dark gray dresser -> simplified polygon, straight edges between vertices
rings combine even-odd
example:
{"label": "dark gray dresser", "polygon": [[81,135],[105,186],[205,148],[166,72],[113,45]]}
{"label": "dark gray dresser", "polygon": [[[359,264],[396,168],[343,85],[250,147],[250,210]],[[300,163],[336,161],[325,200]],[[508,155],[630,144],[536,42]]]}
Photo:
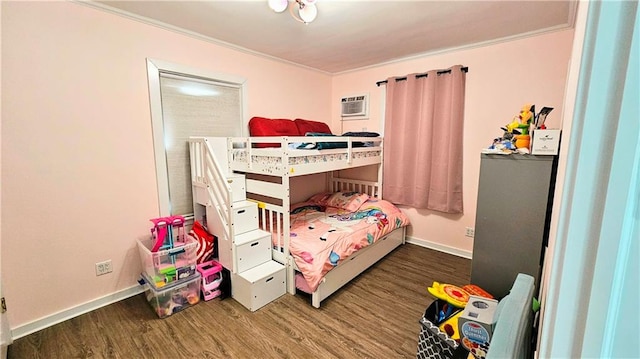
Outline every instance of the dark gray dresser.
{"label": "dark gray dresser", "polygon": [[518,273],[525,273],[534,277],[536,294],[539,288],[542,260],[547,243],[557,164],[557,156],[507,155],[481,154],[481,161],[472,263],[471,282],[486,290],[497,298],[501,298],[507,295]]}

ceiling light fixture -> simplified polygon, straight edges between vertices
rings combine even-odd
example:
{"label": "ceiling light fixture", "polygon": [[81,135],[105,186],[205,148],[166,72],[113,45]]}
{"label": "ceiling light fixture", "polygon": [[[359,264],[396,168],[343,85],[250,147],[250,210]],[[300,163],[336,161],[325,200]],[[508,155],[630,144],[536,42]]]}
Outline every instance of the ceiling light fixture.
{"label": "ceiling light fixture", "polygon": [[290,13],[294,19],[303,23],[308,24],[316,19],[318,11],[316,5],[316,0],[268,0],[269,7],[274,11],[278,13],[285,11],[288,7]]}

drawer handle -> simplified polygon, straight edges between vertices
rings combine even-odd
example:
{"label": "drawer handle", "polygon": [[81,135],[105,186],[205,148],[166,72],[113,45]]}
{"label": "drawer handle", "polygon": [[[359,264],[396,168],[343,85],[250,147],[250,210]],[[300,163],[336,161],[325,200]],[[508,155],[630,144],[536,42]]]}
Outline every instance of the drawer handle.
{"label": "drawer handle", "polygon": [[268,282],[274,279],[273,275],[272,277],[271,277],[265,280],[267,281],[264,282]]}
{"label": "drawer handle", "polygon": [[238,213],[239,214],[241,214],[245,212],[244,208],[243,210],[239,210]]}
{"label": "drawer handle", "polygon": [[252,247],[255,246],[259,244],[259,242],[254,242],[256,243],[252,243],[250,246]]}

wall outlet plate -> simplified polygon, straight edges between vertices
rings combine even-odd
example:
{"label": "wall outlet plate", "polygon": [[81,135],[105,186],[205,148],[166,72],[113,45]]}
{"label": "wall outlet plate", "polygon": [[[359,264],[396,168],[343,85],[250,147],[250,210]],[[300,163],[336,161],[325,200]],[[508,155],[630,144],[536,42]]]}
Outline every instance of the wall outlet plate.
{"label": "wall outlet plate", "polygon": [[465,236],[473,238],[475,234],[475,232],[474,228],[468,227],[467,228],[466,226],[465,231],[466,229]]}
{"label": "wall outlet plate", "polygon": [[96,263],[95,265],[96,269],[96,276],[98,276],[106,274],[112,272],[112,264],[111,260],[107,260],[105,261]]}

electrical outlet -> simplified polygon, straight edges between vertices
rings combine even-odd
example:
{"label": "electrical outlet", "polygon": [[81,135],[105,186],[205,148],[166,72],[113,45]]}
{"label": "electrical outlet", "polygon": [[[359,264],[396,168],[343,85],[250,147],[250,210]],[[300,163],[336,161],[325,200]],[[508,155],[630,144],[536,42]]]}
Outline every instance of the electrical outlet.
{"label": "electrical outlet", "polygon": [[465,236],[473,238],[475,234],[475,232],[474,228],[468,227],[466,227],[466,229]]}
{"label": "electrical outlet", "polygon": [[112,261],[110,260],[106,260],[106,261],[95,263],[96,269],[96,276],[98,276],[106,274],[112,272]]}

